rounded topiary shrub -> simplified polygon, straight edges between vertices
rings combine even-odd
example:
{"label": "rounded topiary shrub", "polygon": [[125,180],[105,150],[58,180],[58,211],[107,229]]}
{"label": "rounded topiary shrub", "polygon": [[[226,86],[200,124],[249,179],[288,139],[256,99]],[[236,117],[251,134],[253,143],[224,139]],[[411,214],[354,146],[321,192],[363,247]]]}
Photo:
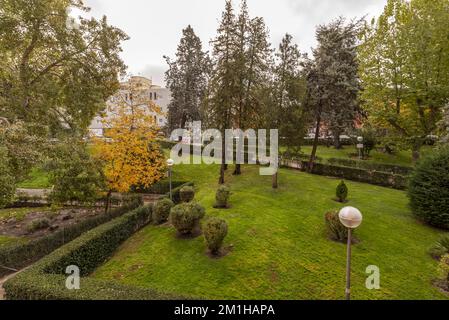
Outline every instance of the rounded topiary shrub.
{"label": "rounded topiary shrub", "polygon": [[227,208],[230,194],[230,190],[229,187],[222,185],[217,189],[216,196],[216,202],[214,207],[217,208]]}
{"label": "rounded topiary shrub", "polygon": [[193,200],[195,195],[194,188],[190,186],[186,186],[180,189],[180,198],[182,202],[189,202]]}
{"label": "rounded topiary shrub", "polygon": [[341,181],[337,187],[336,190],[336,196],[338,201],[344,203],[342,202],[346,202],[348,194],[348,188],[345,183],[344,181]]}
{"label": "rounded topiary shrub", "polygon": [[156,203],[154,207],[153,217],[155,224],[159,224],[163,223],[167,221],[169,217],[171,208],[175,205],[174,204],[170,199],[166,198],[163,198],[165,199],[160,200]]}
{"label": "rounded topiary shrub", "polygon": [[408,195],[410,200],[410,205],[413,212],[418,218],[433,226],[442,228],[449,229],[449,146],[435,151],[430,155],[422,159],[416,166],[415,170],[411,175],[409,181]]}
{"label": "rounded topiary shrub", "polygon": [[343,242],[347,241],[348,237],[348,230],[340,221],[339,216],[339,212],[335,210],[329,212],[325,214],[325,220],[327,232],[329,238],[335,241]]}
{"label": "rounded topiary shrub", "polygon": [[188,203],[183,203],[175,206],[171,209],[170,214],[170,221],[172,225],[176,228],[179,233],[185,235],[192,234],[199,225],[199,221],[204,217],[205,213],[205,209],[201,205],[196,202],[192,202]]}
{"label": "rounded topiary shrub", "polygon": [[219,251],[228,232],[228,227],[227,223],[223,220],[218,218],[209,218],[203,228],[204,235],[206,242],[208,248],[212,254],[216,255]]}

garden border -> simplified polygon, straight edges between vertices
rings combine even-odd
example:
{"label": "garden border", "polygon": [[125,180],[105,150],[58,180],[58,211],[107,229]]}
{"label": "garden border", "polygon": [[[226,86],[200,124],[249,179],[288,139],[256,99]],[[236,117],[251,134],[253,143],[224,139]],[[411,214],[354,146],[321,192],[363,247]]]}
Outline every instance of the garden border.
{"label": "garden border", "polygon": [[143,199],[139,196],[134,199],[127,204],[115,209],[108,213],[96,216],[67,227],[38,239],[24,243],[14,245],[10,245],[0,248],[0,277],[15,272],[11,269],[20,269],[34,262],[68,242],[76,238],[85,232],[100,225],[124,214],[129,211],[143,205]]}
{"label": "garden border", "polygon": [[[110,258],[116,249],[133,234],[150,223],[152,219],[152,206],[142,206],[94,229],[89,231],[71,242],[56,250],[33,265],[28,269],[8,280],[4,285],[7,299],[14,300],[122,300],[161,300],[192,299],[188,297],[162,292],[156,290],[124,285],[111,281],[101,280],[84,276],[91,274],[96,268]],[[65,285],[66,281],[65,268],[70,265],[75,265],[79,267],[82,276],[79,290],[68,290]]]}

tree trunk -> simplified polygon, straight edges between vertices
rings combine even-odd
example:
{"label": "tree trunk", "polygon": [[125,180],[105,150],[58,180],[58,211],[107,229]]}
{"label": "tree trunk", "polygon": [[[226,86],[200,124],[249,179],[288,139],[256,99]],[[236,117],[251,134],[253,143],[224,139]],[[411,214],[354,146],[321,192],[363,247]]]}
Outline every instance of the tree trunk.
{"label": "tree trunk", "polygon": [[413,146],[412,153],[412,157],[413,163],[416,163],[420,158],[420,153],[421,145],[416,144],[416,145]]}
{"label": "tree trunk", "polygon": [[235,169],[233,175],[241,175],[241,164],[236,164]]}
{"label": "tree trunk", "polygon": [[278,187],[278,172],[276,172],[276,173],[272,175],[272,187],[273,189],[277,189]]}
{"label": "tree trunk", "polygon": [[338,150],[342,148],[340,137],[340,133],[338,133],[334,135],[334,148]]}
{"label": "tree trunk", "polygon": [[109,212],[111,199],[112,192],[110,189],[107,194],[106,201],[105,210],[105,214],[107,214]]}
{"label": "tree trunk", "polygon": [[321,121],[321,117],[320,113],[317,117],[316,124],[316,128],[314,140],[313,147],[309,162],[308,171],[310,174],[313,170],[313,168],[317,150],[319,141],[319,137]]}
{"label": "tree trunk", "polygon": [[[224,179],[225,170],[227,169],[225,152],[225,140],[226,139],[222,138],[222,144],[221,157],[222,161],[221,162],[220,173],[219,184],[221,185],[225,183],[225,177]],[[224,134],[221,136],[224,137]]]}

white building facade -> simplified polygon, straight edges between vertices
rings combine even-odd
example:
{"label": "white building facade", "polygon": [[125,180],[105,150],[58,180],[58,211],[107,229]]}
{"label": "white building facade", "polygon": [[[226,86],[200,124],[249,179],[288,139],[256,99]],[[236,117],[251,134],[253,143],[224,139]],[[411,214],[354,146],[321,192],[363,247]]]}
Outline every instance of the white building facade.
{"label": "white building facade", "polygon": [[118,106],[120,101],[124,99],[126,101],[132,100],[132,92],[128,89],[131,81],[138,82],[143,88],[143,93],[146,97],[150,101],[160,108],[161,112],[162,113],[150,112],[150,115],[154,117],[155,122],[159,127],[163,127],[167,125],[168,110],[168,106],[171,100],[171,94],[169,90],[158,85],[154,85],[150,79],[139,76],[133,76],[127,82],[122,82],[120,90],[106,102],[106,106],[105,111],[101,114],[96,116],[89,127],[89,132],[91,136],[103,137],[106,129],[103,123],[105,119],[107,119],[113,116],[115,108]]}

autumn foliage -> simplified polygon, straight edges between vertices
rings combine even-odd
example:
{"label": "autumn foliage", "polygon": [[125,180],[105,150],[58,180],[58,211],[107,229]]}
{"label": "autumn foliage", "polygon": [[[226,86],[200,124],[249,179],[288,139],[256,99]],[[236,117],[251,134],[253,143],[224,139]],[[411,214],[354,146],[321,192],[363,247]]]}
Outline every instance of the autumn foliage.
{"label": "autumn foliage", "polygon": [[109,195],[113,192],[128,192],[132,186],[137,186],[148,187],[162,178],[166,170],[164,157],[156,141],[158,129],[153,118],[148,111],[148,106],[124,106],[115,109],[115,116],[111,119],[105,120],[105,124],[109,128],[107,132],[108,139],[95,138],[95,156],[103,162],[104,166],[104,173],[108,187]]}

